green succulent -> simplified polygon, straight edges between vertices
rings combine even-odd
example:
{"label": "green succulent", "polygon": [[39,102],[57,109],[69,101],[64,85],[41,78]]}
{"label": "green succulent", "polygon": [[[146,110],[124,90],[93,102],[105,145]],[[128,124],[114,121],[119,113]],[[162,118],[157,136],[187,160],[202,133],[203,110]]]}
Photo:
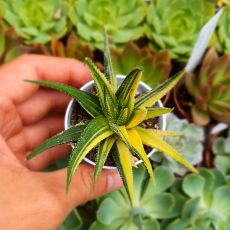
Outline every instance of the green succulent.
{"label": "green succulent", "polygon": [[226,7],[225,11],[221,17],[219,22],[218,24],[217,37],[218,35],[217,43],[217,47],[218,51],[223,52],[221,53],[226,53],[230,55],[230,43],[229,39],[230,33],[230,6],[229,6],[227,7]]}
{"label": "green succulent", "polygon": [[24,40],[26,44],[34,44],[45,43],[49,42],[51,38],[51,34],[55,34],[56,37],[59,38],[65,35],[67,30],[66,4],[64,0],[58,0],[54,1],[50,0],[41,0],[37,1],[25,0],[18,0],[16,1],[12,0],[8,0],[4,2],[4,10],[5,10],[3,18],[9,25],[13,26],[16,31]]}
{"label": "green succulent", "polygon": [[74,147],[69,162],[67,177],[67,192],[69,187],[72,177],[76,169],[83,159],[94,147],[98,147],[94,177],[95,182],[98,177],[109,154],[113,157],[115,163],[118,168],[125,187],[132,205],[134,204],[134,196],[132,168],[135,164],[136,157],[143,161],[153,183],[154,179],[153,171],[143,145],[158,149],[173,158],[193,171],[198,171],[192,166],[173,148],[160,138],[168,135],[176,135],[172,132],[168,132],[156,129],[146,129],[140,126],[143,121],[151,119],[171,111],[171,109],[154,106],[156,102],[170,90],[181,78],[184,74],[185,70],[181,71],[156,88],[141,96],[136,98],[136,94],[142,74],[142,69],[138,68],[132,69],[119,87],[113,71],[107,39],[105,39],[105,50],[104,54],[105,66],[105,74],[99,71],[89,58],[85,60],[93,78],[97,91],[97,95],[82,91],[76,88],[58,83],[42,81],[27,81],[29,82],[56,89],[69,95],[78,101],[78,102],[92,118],[88,123],[79,124],[53,137],[46,141],[29,154],[28,159],[30,159],[48,148],[65,143],[77,142]]}
{"label": "green succulent", "polygon": [[[204,148],[203,144],[204,138],[204,129],[192,123],[190,123],[185,119],[180,119],[171,113],[166,116],[166,130],[169,130],[182,133],[181,135],[176,137],[165,137],[164,140],[182,154],[184,158],[188,160],[192,165],[198,165],[202,160],[202,155]],[[151,159],[158,163],[162,164],[167,167],[171,168],[173,172],[181,176],[185,175],[187,169],[169,158],[164,156],[162,153],[157,152],[152,155]]]}
{"label": "green succulent", "polygon": [[194,98],[194,103],[191,108],[192,117],[195,122],[200,125],[205,125],[209,123],[212,117],[213,118],[218,121],[223,122],[230,124],[230,76],[230,57],[227,55],[218,56],[218,55],[214,47],[211,47],[207,53],[204,59],[200,70],[193,73],[188,73],[185,79],[185,84],[188,91]]}
{"label": "green succulent", "polygon": [[106,27],[108,32],[113,38],[113,43],[118,47],[131,40],[134,40],[139,38],[143,35],[144,31],[142,24],[143,20],[145,16],[145,4],[143,0],[119,0],[115,1],[107,0],[79,0],[74,2],[74,4],[70,6],[69,12],[69,16],[73,24],[77,29],[79,35],[88,46],[89,44],[92,48],[103,49],[104,35],[104,27]]}
{"label": "green succulent", "polygon": [[212,150],[215,155],[214,164],[217,169],[221,171],[225,174],[230,175],[230,128],[228,131],[228,137],[224,138],[225,137],[218,137],[215,141],[212,147]]}
{"label": "green succulent", "polygon": [[149,8],[147,13],[146,34],[149,39],[149,46],[153,51],[166,50],[170,53],[171,57],[180,61],[185,62],[190,55],[200,30],[207,20],[214,15],[214,4],[209,2],[206,0],[153,0]]}
{"label": "green succulent", "polygon": [[211,170],[205,169],[201,169],[199,175],[191,174],[185,177],[179,187],[174,190],[177,194],[181,189],[187,200],[184,204],[180,217],[172,222],[164,229],[169,230],[229,230],[230,214],[230,201],[229,197],[230,191],[230,184],[225,177],[221,172],[215,169]]}
{"label": "green succulent", "polygon": [[1,20],[0,21],[0,64],[2,64],[10,61],[14,59],[22,54],[31,52],[34,49],[31,47],[27,47],[22,44],[22,42],[16,34],[13,28],[6,28],[3,24]]}
{"label": "green succulent", "polygon": [[181,210],[181,206],[184,201],[174,195],[166,191],[174,183],[174,177],[172,171],[166,167],[162,166],[155,169],[156,181],[156,185],[154,188],[150,180],[145,177],[145,172],[141,166],[133,170],[134,174],[134,188],[135,192],[134,199],[134,207],[130,206],[127,194],[124,194],[124,190],[122,189],[109,194],[104,197],[97,212],[97,221],[94,222],[90,228],[90,230],[101,230],[105,229],[118,230],[136,230],[141,229],[158,230],[161,228],[158,220],[163,219],[174,218],[178,216]]}
{"label": "green succulent", "polygon": [[142,80],[144,82],[153,88],[165,81],[168,77],[172,67],[170,57],[168,52],[166,51],[161,52],[153,53],[146,47],[140,48],[133,42],[128,42],[123,51],[124,52],[119,52],[113,49],[111,53],[114,66],[114,70],[116,74],[120,74],[125,75],[130,71],[130,69],[136,66],[142,66],[144,70]]}

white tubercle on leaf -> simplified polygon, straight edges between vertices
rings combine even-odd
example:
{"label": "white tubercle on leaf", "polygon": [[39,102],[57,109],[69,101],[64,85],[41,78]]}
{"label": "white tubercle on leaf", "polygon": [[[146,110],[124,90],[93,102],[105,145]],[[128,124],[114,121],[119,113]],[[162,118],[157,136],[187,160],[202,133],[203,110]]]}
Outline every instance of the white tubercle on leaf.
{"label": "white tubercle on leaf", "polygon": [[216,27],[219,19],[224,10],[224,8],[221,8],[207,23],[203,26],[200,32],[197,40],[192,51],[191,57],[190,57],[186,66],[185,69],[186,72],[191,72],[196,68],[200,61],[206,49]]}

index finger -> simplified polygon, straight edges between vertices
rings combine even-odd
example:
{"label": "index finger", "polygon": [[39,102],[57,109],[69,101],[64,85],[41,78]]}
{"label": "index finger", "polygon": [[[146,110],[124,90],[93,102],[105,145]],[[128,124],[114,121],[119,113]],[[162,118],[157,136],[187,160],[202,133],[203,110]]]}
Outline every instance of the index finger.
{"label": "index finger", "polygon": [[69,84],[79,87],[91,79],[90,74],[85,64],[73,59],[53,57],[46,56],[40,55],[24,55],[7,64],[2,66],[0,69],[0,92],[7,96],[16,104],[23,102],[38,90],[39,86],[25,82],[23,81],[27,79],[34,80],[40,80],[53,81],[62,83]]}

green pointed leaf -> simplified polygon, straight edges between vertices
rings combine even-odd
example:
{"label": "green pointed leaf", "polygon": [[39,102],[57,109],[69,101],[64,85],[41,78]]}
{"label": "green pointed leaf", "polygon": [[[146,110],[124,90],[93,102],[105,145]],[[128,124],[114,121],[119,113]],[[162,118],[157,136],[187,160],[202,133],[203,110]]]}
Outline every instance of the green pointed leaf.
{"label": "green pointed leaf", "polygon": [[129,150],[125,144],[122,142],[123,141],[117,140],[113,153],[113,157],[120,174],[124,185],[128,195],[131,205],[134,206],[134,202],[133,185],[133,181],[132,166],[130,154]]}
{"label": "green pointed leaf", "polygon": [[115,141],[115,140],[114,136],[111,136],[102,141],[99,146],[96,159],[96,163],[94,173],[94,181],[95,183],[102,170],[104,164],[111,149]]}
{"label": "green pointed leaf", "polygon": [[144,107],[150,107],[153,105],[161,98],[173,88],[176,84],[183,76],[185,72],[186,71],[182,70],[166,81],[157,87],[157,88],[150,91],[143,96],[138,99],[137,100],[135,104],[135,108]]}
{"label": "green pointed leaf", "polygon": [[67,191],[73,175],[76,169],[79,164],[91,149],[92,149],[99,143],[106,138],[112,135],[113,133],[110,128],[105,117],[101,116],[98,117],[91,120],[87,127],[85,129],[75,147],[71,155],[68,168],[67,177],[67,184],[66,189]]}
{"label": "green pointed leaf", "polygon": [[113,121],[114,121],[116,117],[117,101],[114,93],[111,87],[111,86],[106,78],[103,73],[100,72],[100,71],[93,63],[90,59],[86,58],[85,61],[89,68],[93,78],[95,84],[102,109],[107,118]]}
{"label": "green pointed leaf", "polygon": [[78,141],[79,138],[81,134],[84,130],[87,125],[85,123],[84,125],[80,125],[73,127],[69,128],[69,129],[62,132],[54,136],[53,136],[44,142],[31,152],[27,157],[28,160],[31,159],[36,156],[40,153],[52,147],[59,145]]}
{"label": "green pointed leaf", "polygon": [[192,171],[197,173],[198,171],[184,158],[174,149],[159,137],[151,130],[144,129],[140,127],[136,127],[136,129],[138,132],[142,140],[143,144],[144,144],[153,148],[155,148],[160,151],[171,157],[183,165],[188,168]]}
{"label": "green pointed leaf", "polygon": [[150,107],[146,108],[147,110],[147,114],[145,118],[145,120],[151,119],[162,115],[168,113],[172,112],[173,109],[172,108],[158,107]]}
{"label": "green pointed leaf", "polygon": [[119,106],[119,108],[123,108],[126,107],[130,110],[129,111],[128,117],[132,114],[134,106],[135,99],[135,95],[142,75],[142,69],[138,68],[135,68],[128,74],[124,80],[116,93],[116,96],[118,100]]}
{"label": "green pointed leaf", "polygon": [[46,87],[54,89],[64,93],[70,96],[76,100],[91,116],[96,117],[102,114],[101,107],[100,109],[100,104],[97,97],[96,96],[86,92],[80,90],[71,86],[59,83],[54,82],[42,81],[30,80],[26,80],[26,82],[28,82],[40,85]]}
{"label": "green pointed leaf", "polygon": [[147,111],[145,108],[139,108],[135,110],[130,120],[127,125],[126,124],[127,129],[132,128],[138,125],[143,121],[146,119]]}
{"label": "green pointed leaf", "polygon": [[117,80],[113,70],[112,62],[110,53],[108,37],[105,30],[104,43],[104,64],[105,72],[105,76],[110,83],[112,87],[114,93],[115,92],[116,92],[118,86],[117,85]]}

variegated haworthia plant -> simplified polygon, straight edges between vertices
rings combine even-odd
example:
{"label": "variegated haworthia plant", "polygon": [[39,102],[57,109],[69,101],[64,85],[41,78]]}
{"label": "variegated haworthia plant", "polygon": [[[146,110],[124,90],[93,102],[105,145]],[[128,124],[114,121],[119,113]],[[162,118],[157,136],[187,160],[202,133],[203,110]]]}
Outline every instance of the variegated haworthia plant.
{"label": "variegated haworthia plant", "polygon": [[81,91],[70,86],[57,83],[42,81],[29,81],[29,82],[56,89],[65,93],[71,96],[92,116],[92,120],[86,124],[79,124],[51,138],[42,144],[31,153],[28,157],[30,159],[46,149],[61,144],[73,142],[77,142],[74,147],[70,158],[67,176],[67,192],[69,187],[72,177],[76,169],[85,156],[95,147],[98,146],[98,150],[96,154],[96,163],[94,177],[95,182],[104,165],[109,154],[111,154],[123,180],[127,192],[132,205],[134,201],[132,168],[134,156],[142,160],[150,176],[152,182],[154,183],[154,176],[151,164],[144,149],[144,145],[157,149],[173,158],[191,170],[196,172],[196,169],[192,166],[173,148],[160,138],[164,136],[178,134],[171,132],[167,132],[155,129],[145,129],[138,125],[144,121],[172,111],[168,108],[156,107],[155,103],[171,89],[179,80],[183,76],[185,71],[181,71],[158,87],[135,99],[137,89],[142,75],[142,68],[134,68],[126,77],[119,88],[113,71],[108,44],[108,40],[106,37],[105,42],[104,62],[105,68],[104,74],[97,69],[90,59],[86,59],[86,63],[91,72],[97,91],[97,95],[93,95],[87,92]]}

